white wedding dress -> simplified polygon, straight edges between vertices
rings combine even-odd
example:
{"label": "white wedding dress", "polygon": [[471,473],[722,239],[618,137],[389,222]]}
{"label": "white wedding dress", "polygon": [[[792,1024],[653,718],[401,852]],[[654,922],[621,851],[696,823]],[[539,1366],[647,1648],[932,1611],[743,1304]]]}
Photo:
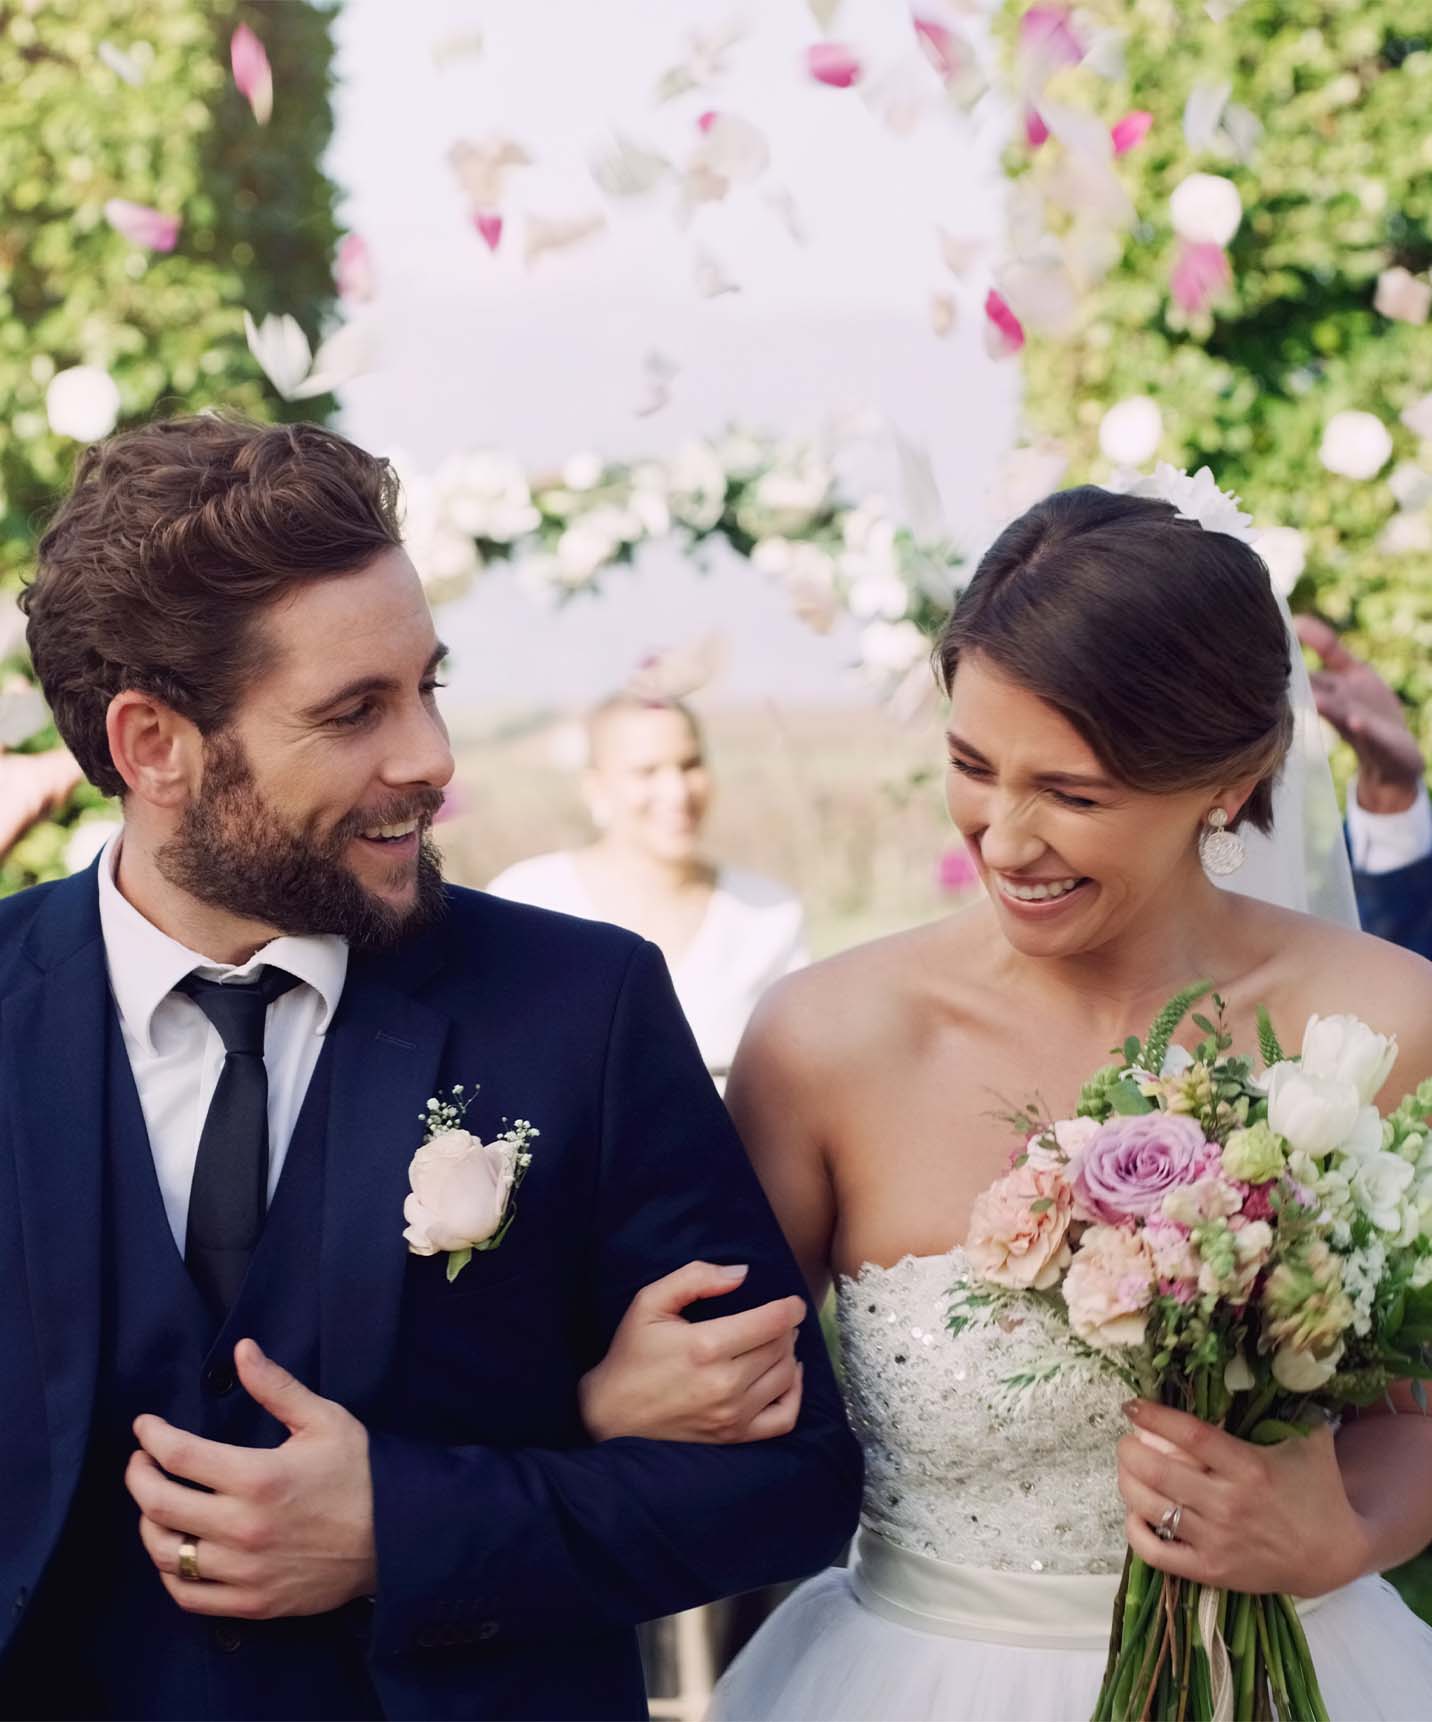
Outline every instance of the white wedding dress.
{"label": "white wedding dress", "polygon": [[[1124,1543],[1124,1509],[1116,1488],[1115,1444],[1127,1427],[1120,1408],[1129,1391],[1112,1370],[1073,1351],[1062,1323],[1038,1306],[982,1312],[957,1336],[946,1327],[951,1287],[965,1269],[962,1253],[905,1258],[891,1268],[869,1265],[839,1286],[838,1308],[849,1411],[868,1466],[861,1528],[849,1568],[830,1570],[805,1584],[768,1620],[723,1678],[713,1703],[711,1722],[1087,1722],[1101,1683]],[[1432,1715],[1432,1635],[1383,1579],[1370,1577],[1303,1607],[1303,1620],[1332,1722],[1423,1722]]]}

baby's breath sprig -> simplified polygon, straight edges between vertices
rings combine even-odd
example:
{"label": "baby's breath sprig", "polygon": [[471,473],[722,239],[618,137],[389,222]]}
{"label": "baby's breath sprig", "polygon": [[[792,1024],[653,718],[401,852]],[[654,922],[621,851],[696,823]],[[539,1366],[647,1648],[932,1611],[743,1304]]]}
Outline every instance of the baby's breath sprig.
{"label": "baby's breath sprig", "polygon": [[463,1084],[455,1084],[448,1093],[450,1098],[444,1099],[439,1096],[429,1097],[424,1111],[417,1116],[427,1126],[424,1143],[432,1141],[448,1132],[462,1128],[465,1115],[479,1091],[478,1085],[469,1093]]}

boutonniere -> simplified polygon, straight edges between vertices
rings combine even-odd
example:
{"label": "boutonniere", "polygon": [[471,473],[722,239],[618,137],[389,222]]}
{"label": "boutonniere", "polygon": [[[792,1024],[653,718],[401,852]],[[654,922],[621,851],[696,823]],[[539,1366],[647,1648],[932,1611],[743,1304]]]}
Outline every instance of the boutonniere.
{"label": "boutonniere", "polygon": [[484,1143],[461,1125],[476,1090],[468,1097],[462,1084],[453,1086],[450,1099],[431,1098],[420,1117],[427,1131],[409,1166],[411,1191],[404,1203],[405,1237],[411,1253],[424,1256],[447,1252],[447,1279],[451,1283],[468,1263],[474,1251],[488,1251],[500,1246],[515,1216],[515,1193],[533,1159],[529,1144],[541,1133],[526,1120],[517,1119],[492,1141]]}

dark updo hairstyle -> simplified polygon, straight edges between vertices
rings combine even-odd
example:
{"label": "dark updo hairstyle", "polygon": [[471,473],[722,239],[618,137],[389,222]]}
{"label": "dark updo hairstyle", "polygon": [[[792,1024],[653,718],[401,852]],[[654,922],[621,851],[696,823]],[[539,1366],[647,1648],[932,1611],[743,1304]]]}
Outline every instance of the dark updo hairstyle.
{"label": "dark updo hairstyle", "polygon": [[971,653],[1060,712],[1118,780],[1141,792],[1165,793],[1224,785],[1255,776],[1257,785],[1233,823],[1271,830],[1274,786],[1292,738],[1289,634],[1263,561],[1247,543],[1178,517],[1173,504],[1084,486],[1052,494],[1013,522],[988,550],[939,637],[934,656],[937,673],[948,694],[961,658]]}

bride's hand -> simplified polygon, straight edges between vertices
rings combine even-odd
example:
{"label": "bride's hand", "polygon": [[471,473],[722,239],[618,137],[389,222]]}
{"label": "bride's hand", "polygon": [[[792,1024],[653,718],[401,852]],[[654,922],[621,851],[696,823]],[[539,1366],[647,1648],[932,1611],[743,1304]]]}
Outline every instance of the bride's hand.
{"label": "bride's hand", "polygon": [[[1125,1408],[1136,1429],[1118,1443],[1119,1488],[1125,1502],[1128,1543],[1150,1566],[1203,1584],[1236,1591],[1314,1597],[1340,1587],[1369,1570],[1370,1537],[1366,1525],[1350,1503],[1339,1467],[1332,1430],[1325,1426],[1269,1447],[1250,1444],[1185,1413],[1139,1400]],[[1175,1541],[1162,1541],[1153,1530],[1171,1505],[1183,1507]]]}
{"label": "bride's hand", "polygon": [[618,1328],[604,1359],[581,1379],[579,1401],[583,1422],[594,1441],[629,1435],[680,1442],[731,1443],[761,1440],[791,1432],[800,1410],[802,1366],[795,1360],[795,1339],[807,1306],[800,1297],[785,1297],[737,1314],[698,1322],[687,1322],[682,1311],[697,1300],[730,1294],[744,1279],[745,1269],[693,1262],[638,1292]]}

